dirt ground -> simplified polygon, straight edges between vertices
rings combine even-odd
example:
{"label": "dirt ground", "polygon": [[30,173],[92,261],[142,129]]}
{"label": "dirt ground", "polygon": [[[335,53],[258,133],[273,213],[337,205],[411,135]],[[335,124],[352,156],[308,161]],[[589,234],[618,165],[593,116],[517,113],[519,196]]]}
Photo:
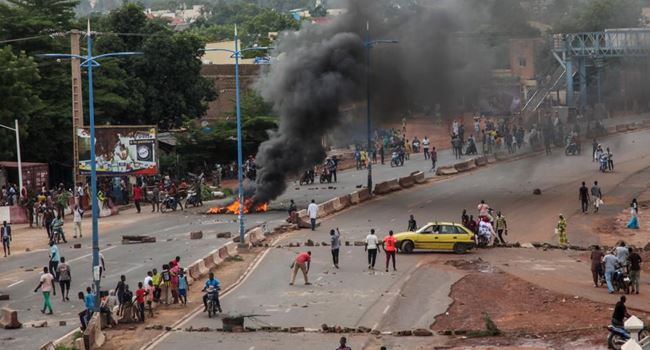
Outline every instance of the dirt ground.
{"label": "dirt ground", "polygon": [[[448,263],[460,269],[472,271],[452,287],[451,296],[454,301],[446,313],[438,316],[431,328],[439,332],[454,330],[459,334],[451,342],[451,346],[476,347],[488,346],[502,348],[502,346],[519,346],[558,349],[568,347],[570,342],[572,348],[595,348],[606,345],[607,332],[605,328],[610,322],[613,306],[595,302],[570,295],[561,295],[524,281],[501,271],[478,259],[471,261],[455,261]],[[482,336],[472,337],[474,331],[486,330],[485,314],[495,323],[503,335],[494,337]],[[645,321],[650,320],[650,314],[631,310],[630,312]]]}
{"label": "dirt ground", "polygon": [[[145,316],[145,323],[131,324],[123,324],[119,325],[115,328],[108,328],[104,329],[107,339],[106,344],[101,348],[107,350],[121,350],[138,349],[152,339],[164,332],[164,327],[172,327],[174,323],[193,311],[199,306],[202,306],[202,299],[203,294],[201,291],[204,280],[199,281],[195,281],[189,290],[187,306],[176,305],[162,306],[154,309],[154,318],[148,318],[148,310]],[[246,252],[240,252],[241,261],[235,260],[226,261],[215,269],[212,270],[225,288],[235,283],[245,272],[254,261],[257,256],[262,250],[262,248],[253,248]],[[162,326],[163,330],[145,329],[148,326],[158,326]]]}

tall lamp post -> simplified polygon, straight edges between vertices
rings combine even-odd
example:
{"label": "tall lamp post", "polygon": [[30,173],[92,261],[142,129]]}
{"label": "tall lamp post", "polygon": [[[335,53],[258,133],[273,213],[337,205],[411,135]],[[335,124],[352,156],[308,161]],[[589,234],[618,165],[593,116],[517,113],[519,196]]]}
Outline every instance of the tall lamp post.
{"label": "tall lamp post", "polygon": [[[371,107],[371,68],[370,63],[371,53],[371,49],[380,44],[395,44],[399,42],[396,40],[370,40],[369,20],[366,23],[366,39],[364,44],[366,51],[366,82],[367,104],[367,149],[369,156],[372,148],[371,131],[371,115],[370,111]],[[372,161],[368,160],[367,187],[371,195],[372,193]]]}
{"label": "tall lamp post", "polygon": [[247,51],[258,50],[269,50],[269,47],[254,47],[242,49],[239,49],[238,34],[237,27],[235,24],[234,39],[234,50],[218,48],[206,48],[200,51],[219,51],[231,53],[231,57],[235,59],[235,71],[236,93],[236,114],[237,136],[237,148],[238,170],[238,187],[239,209],[238,219],[240,224],[239,229],[240,245],[245,245],[244,205],[243,176],[243,165],[242,142],[241,122],[240,95],[239,62],[242,53]]}
{"label": "tall lamp post", "polygon": [[19,126],[18,121],[19,120],[15,119],[15,124],[14,128],[4,125],[0,124],[0,127],[10,130],[15,132],[16,140],[18,170],[19,186],[18,193],[18,197],[22,197],[23,181],[22,167],[21,154],[20,146],[19,131]]}
{"label": "tall lamp post", "polygon": [[92,254],[93,280],[95,288],[95,311],[98,312],[100,304],[100,272],[99,249],[98,224],[98,218],[99,214],[98,210],[97,189],[96,159],[95,144],[95,129],[94,106],[93,73],[93,68],[102,66],[97,60],[108,57],[121,56],[141,55],[141,52],[121,52],[109,53],[93,56],[92,50],[93,44],[92,33],[90,29],[90,22],[89,19],[86,33],[87,41],[87,56],[68,54],[44,54],[39,56],[61,58],[78,58],[81,62],[80,67],[86,67],[88,72],[88,99],[90,138],[91,188],[92,210]]}

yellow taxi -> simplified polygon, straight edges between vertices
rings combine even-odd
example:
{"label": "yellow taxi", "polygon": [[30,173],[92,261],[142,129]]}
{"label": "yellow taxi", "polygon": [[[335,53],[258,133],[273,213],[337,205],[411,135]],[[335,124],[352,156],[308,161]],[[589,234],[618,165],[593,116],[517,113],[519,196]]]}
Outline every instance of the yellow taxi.
{"label": "yellow taxi", "polygon": [[407,254],[411,253],[416,249],[421,249],[443,251],[452,251],[458,253],[463,253],[474,248],[475,244],[474,234],[468,229],[461,224],[449,222],[430,222],[420,228],[414,232],[402,232],[394,235],[397,241],[397,247],[399,251]]}

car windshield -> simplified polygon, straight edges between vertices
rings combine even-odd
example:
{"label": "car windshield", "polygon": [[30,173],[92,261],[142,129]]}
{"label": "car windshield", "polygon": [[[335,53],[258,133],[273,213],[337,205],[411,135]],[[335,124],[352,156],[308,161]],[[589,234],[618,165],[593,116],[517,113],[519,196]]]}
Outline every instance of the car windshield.
{"label": "car windshield", "polygon": [[426,234],[437,233],[438,231],[438,226],[436,225],[430,224],[423,227],[416,231],[418,233]]}

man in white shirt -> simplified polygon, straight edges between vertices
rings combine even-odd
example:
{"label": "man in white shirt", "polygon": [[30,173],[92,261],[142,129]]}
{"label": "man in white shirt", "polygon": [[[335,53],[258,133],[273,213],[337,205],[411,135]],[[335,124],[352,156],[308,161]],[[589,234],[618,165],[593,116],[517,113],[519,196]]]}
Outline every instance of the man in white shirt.
{"label": "man in white shirt", "polygon": [[74,238],[78,238],[76,237],[82,238],[81,222],[82,216],[84,212],[80,207],[79,205],[75,205],[73,211],[74,233],[73,239]]}
{"label": "man in white shirt", "polygon": [[430,158],[429,151],[430,142],[427,136],[425,136],[422,142],[424,156],[425,160]]}
{"label": "man in white shirt", "polygon": [[368,259],[368,270],[374,270],[375,263],[378,250],[379,240],[375,234],[375,230],[371,228],[370,234],[366,238],[365,250],[367,251]]}
{"label": "man in white shirt", "polygon": [[312,200],[307,209],[309,216],[311,224],[311,230],[314,231],[316,226],[316,220],[318,213],[318,205],[314,202],[316,201],[312,199]]}

